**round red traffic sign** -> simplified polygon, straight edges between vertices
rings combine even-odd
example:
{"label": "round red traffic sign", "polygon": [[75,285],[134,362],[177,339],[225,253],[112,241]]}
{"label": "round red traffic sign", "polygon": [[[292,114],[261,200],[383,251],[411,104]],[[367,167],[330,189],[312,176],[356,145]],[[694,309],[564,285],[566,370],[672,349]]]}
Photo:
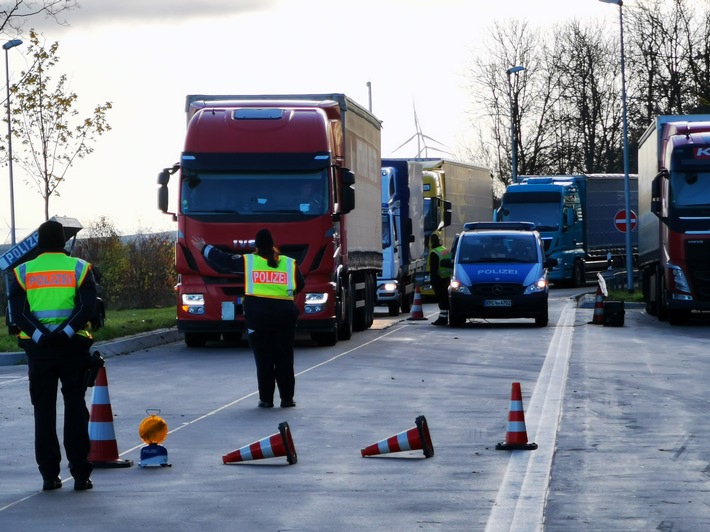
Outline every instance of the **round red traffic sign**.
{"label": "round red traffic sign", "polygon": [[[614,219],[614,224],[617,230],[623,233],[627,232],[626,231],[626,210],[622,209],[615,214]],[[635,230],[637,223],[637,217],[635,212],[630,210],[630,215],[629,220],[631,228],[631,231]]]}

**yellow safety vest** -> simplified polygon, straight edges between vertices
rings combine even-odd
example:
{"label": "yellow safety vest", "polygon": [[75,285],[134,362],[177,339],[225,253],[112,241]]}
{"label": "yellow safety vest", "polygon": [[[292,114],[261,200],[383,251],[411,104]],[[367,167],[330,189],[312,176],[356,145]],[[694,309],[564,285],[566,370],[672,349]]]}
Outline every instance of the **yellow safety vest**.
{"label": "yellow safety vest", "polygon": [[[62,252],[53,253],[49,252],[41,255],[35,259],[22,264],[14,269],[16,279],[25,292],[31,313],[50,330],[54,330],[60,324],[67,320],[75,307],[75,298],[77,289],[84,281],[91,267],[89,263],[81,259],[70,257]],[[91,338],[91,334],[85,330],[75,332]],[[24,339],[29,337],[22,331],[19,336]]]}
{"label": "yellow safety vest", "polygon": [[451,277],[452,273],[452,268],[446,267],[442,267],[441,264],[442,259],[450,259],[450,251],[443,246],[436,247],[432,251],[438,255],[439,261],[438,273],[439,277],[444,278]]}
{"label": "yellow safety vest", "polygon": [[267,260],[256,254],[248,254],[243,256],[245,261],[245,295],[285,300],[293,300],[296,280],[296,263],[294,259],[282,256],[278,266],[274,268],[269,266]]}

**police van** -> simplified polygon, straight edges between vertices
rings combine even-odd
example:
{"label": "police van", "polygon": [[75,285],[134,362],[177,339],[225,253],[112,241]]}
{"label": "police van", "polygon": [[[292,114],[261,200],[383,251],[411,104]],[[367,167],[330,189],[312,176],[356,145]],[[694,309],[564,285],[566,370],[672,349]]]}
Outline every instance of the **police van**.
{"label": "police van", "polygon": [[452,252],[451,264],[453,269],[449,290],[449,324],[454,327],[462,327],[469,318],[497,319],[520,318],[533,318],[537,327],[545,327],[548,323],[548,269],[556,265],[557,259],[546,259],[542,241],[532,222],[471,222],[464,225],[464,230],[458,237]]}

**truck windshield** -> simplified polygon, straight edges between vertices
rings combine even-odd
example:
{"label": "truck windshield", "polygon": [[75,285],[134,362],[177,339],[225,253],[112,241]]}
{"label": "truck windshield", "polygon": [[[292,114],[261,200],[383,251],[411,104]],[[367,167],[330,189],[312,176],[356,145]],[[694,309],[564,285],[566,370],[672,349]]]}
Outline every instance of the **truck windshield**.
{"label": "truck windshield", "polygon": [[390,220],[389,215],[383,213],[382,218],[382,248],[384,249],[389,248],[392,244],[392,236],[390,230]]}
{"label": "truck windshield", "polygon": [[297,173],[183,173],[181,188],[180,209],[183,214],[208,215],[217,215],[227,213],[245,215],[262,215],[272,213],[296,214],[308,216],[321,215],[328,211],[330,194],[327,185],[328,179],[326,170]]}
{"label": "truck windshield", "polygon": [[423,218],[424,234],[428,236],[437,229],[439,217],[437,210],[437,202],[432,198],[425,197],[423,200]]}
{"label": "truck windshield", "polygon": [[706,206],[710,203],[710,171],[702,171],[698,170],[680,171],[671,172],[670,177],[670,187],[672,202],[676,207]]}
{"label": "truck windshield", "polygon": [[559,228],[559,223],[561,215],[561,207],[559,203],[504,203],[500,211],[500,221],[526,221],[534,223],[537,231],[557,231]]}

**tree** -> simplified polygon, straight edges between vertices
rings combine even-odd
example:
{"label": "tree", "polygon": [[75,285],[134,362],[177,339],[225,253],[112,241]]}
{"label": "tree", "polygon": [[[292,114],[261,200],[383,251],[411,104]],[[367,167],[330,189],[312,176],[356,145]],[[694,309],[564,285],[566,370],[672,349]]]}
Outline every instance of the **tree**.
{"label": "tree", "polygon": [[0,10],[0,34],[20,34],[25,23],[33,17],[41,16],[53,19],[60,25],[64,25],[65,21],[61,18],[64,12],[79,6],[76,0],[12,0],[14,1],[5,3]]}
{"label": "tree", "polygon": [[58,189],[76,159],[82,158],[93,152],[92,145],[99,136],[111,129],[105,116],[112,107],[111,101],[95,106],[92,114],[82,119],[77,119],[79,112],[75,108],[79,96],[66,88],[67,78],[63,73],[54,85],[50,72],[60,59],[57,53],[59,46],[57,42],[47,48],[40,42],[38,34],[30,31],[30,55],[35,60],[28,72],[22,72],[22,81],[11,88],[14,95],[13,122],[13,134],[19,138],[21,145],[17,155],[13,154],[14,159],[29,175],[28,182],[34,183],[43,199],[45,220],[49,219],[49,201],[52,195],[59,195]]}

